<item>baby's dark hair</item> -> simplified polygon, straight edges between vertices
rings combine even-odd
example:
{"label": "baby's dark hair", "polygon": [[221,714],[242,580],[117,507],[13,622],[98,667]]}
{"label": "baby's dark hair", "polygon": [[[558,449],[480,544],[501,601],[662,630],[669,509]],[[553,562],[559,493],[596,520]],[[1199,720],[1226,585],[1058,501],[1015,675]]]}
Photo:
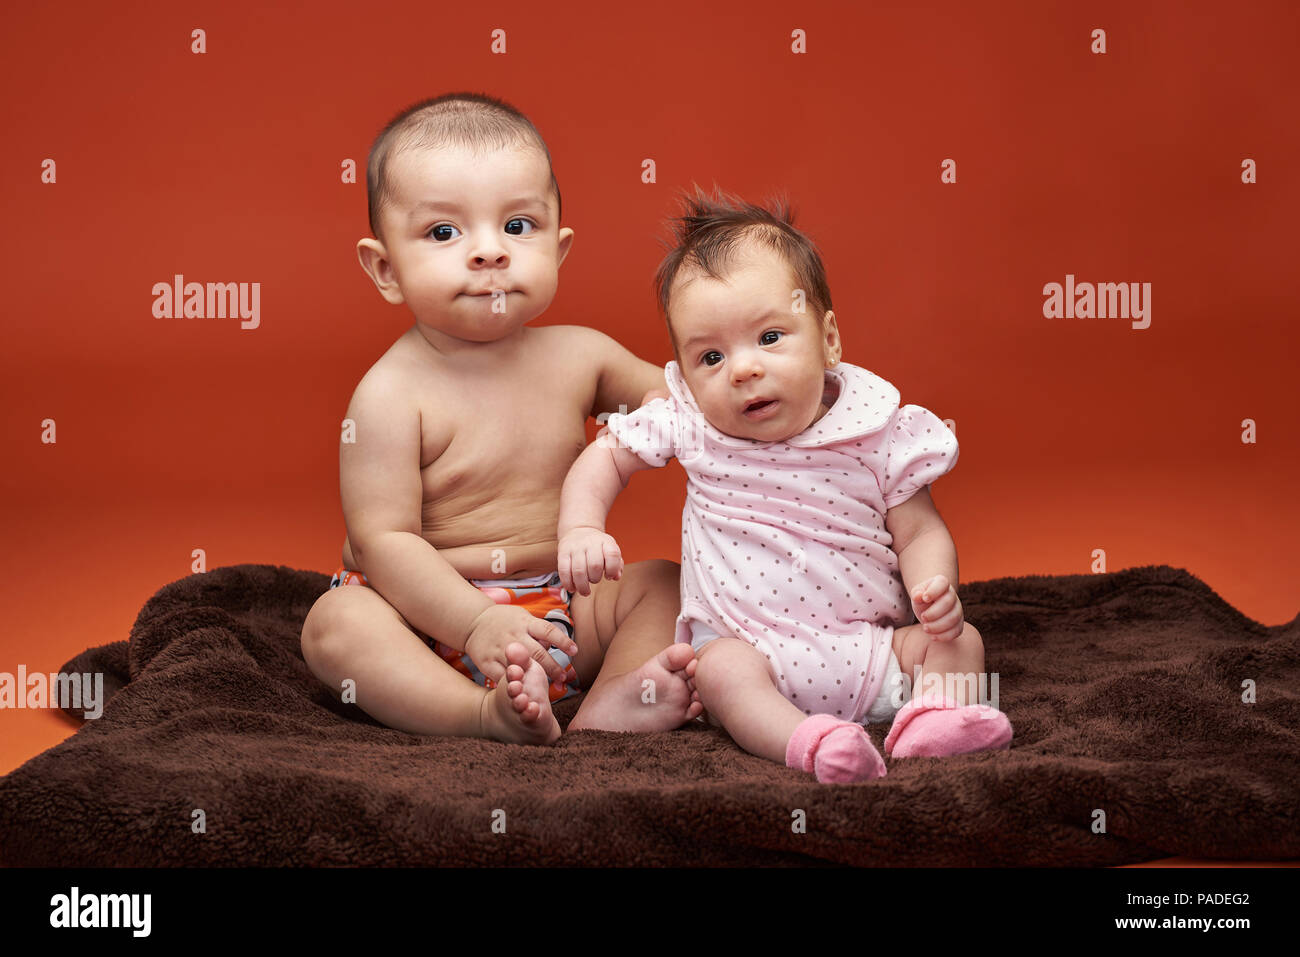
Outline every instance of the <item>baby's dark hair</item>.
{"label": "baby's dark hair", "polygon": [[479,149],[495,149],[521,145],[537,148],[546,159],[557,204],[557,215],[561,207],[560,192],[547,146],[537,129],[526,116],[508,103],[487,95],[469,92],[453,92],[419,102],[404,110],[391,120],[377,136],[370,150],[366,169],[369,221],[372,234],[382,241],[381,214],[384,207],[393,201],[388,171],[391,161],[399,150],[409,148],[433,148],[450,145]]}
{"label": "baby's dark hair", "polygon": [[791,267],[797,287],[805,292],[808,307],[819,322],[832,307],[830,291],[823,263],[813,241],[794,226],[794,213],[787,200],[778,197],[770,209],[748,203],[715,187],[713,196],[707,195],[696,183],[693,196],[684,191],[680,195],[683,207],[683,215],[670,221],[674,233],[672,242],[664,244],[668,251],[656,274],[655,285],[659,306],[672,334],[670,299],[673,282],[683,268],[697,268],[713,278],[721,280],[747,242],[758,242],[776,251]]}

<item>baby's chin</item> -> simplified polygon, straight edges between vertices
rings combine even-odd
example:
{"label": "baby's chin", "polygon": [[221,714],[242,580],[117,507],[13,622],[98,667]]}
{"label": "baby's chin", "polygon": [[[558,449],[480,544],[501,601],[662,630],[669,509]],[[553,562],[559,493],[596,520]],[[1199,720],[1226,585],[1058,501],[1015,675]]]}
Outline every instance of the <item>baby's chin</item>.
{"label": "baby's chin", "polygon": [[706,419],[717,431],[734,438],[745,439],[767,443],[776,443],[783,442],[800,434],[810,428],[818,417],[814,416],[803,427],[792,430],[788,425],[782,425],[779,417],[765,423],[750,423],[743,421],[729,423],[725,428],[712,418],[706,415]]}

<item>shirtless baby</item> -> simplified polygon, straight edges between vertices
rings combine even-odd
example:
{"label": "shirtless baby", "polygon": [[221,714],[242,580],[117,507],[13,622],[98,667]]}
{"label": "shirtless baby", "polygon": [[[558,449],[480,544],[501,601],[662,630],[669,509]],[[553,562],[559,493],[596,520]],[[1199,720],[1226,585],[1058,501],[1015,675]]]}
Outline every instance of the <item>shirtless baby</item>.
{"label": "shirtless baby", "polygon": [[390,122],[372,146],[367,171],[371,231],[356,247],[362,266],[387,302],[408,305],[416,321],[363,376],[348,406],[340,452],[341,500],[347,532],[340,571],[307,616],[301,638],[304,661],[335,694],[352,689],[357,706],[390,727],[417,734],[489,737],[510,742],[550,744],[561,735],[550,702],[587,688],[587,695],[569,727],[630,731],[670,730],[702,712],[693,688],[694,652],[672,641],[679,596],[678,565],[664,560],[639,562],[580,596],[559,588],[556,523],[565,474],[585,445],[585,419],[602,411],[639,407],[646,393],[666,387],[662,369],[637,358],[603,333],[579,326],[528,327],[550,304],[575,231],[560,227],[560,197],[546,145],[528,119],[505,103],[477,94],[450,94],[412,106]]}

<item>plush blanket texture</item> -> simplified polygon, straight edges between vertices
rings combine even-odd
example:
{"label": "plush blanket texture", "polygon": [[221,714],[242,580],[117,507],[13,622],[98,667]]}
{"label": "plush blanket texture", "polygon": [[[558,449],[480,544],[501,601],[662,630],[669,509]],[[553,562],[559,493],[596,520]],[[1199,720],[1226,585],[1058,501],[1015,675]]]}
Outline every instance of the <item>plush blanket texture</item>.
{"label": "plush blanket texture", "polygon": [[[696,723],[675,732],[639,735],[586,731],[565,735],[553,749],[411,735],[382,727],[353,706],[340,704],[309,672],[298,649],[301,623],[329,577],[285,567],[241,565],[193,575],[163,587],[142,609],[128,639],[87,650],[60,670],[104,672],[108,705],[68,739],[0,779],[0,862],[10,865],[864,865],[1116,865],[1172,856],[1236,859],[1300,858],[1300,619],[1269,628],[1244,617],[1188,571],[1161,565],[1096,575],[1006,578],[960,585],[967,616],[985,638],[988,671],[998,673],[998,702],[1016,729],[1010,751],[945,758],[889,759],[887,778],[855,785],[818,785],[812,777],[746,754],[719,730]],[[572,699],[556,709],[563,725],[577,709]],[[881,747],[888,725],[871,725],[873,740]],[[203,811],[204,832],[195,833],[195,809]]]}

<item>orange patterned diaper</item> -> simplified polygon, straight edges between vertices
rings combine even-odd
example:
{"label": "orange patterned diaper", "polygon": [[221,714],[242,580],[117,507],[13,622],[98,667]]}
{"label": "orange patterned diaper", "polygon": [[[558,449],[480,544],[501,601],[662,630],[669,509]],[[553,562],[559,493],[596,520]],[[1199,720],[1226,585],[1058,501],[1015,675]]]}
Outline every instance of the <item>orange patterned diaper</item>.
{"label": "orange patterned diaper", "polygon": [[[511,580],[468,580],[497,604],[515,605],[523,608],[535,617],[551,622],[564,630],[572,640],[575,632],[570,610],[572,595],[562,587],[558,571],[530,578]],[[468,655],[427,636],[423,636],[430,642],[433,650],[455,670],[483,687],[493,688],[496,684],[481,672]],[[552,647],[548,652],[565,669],[563,678],[551,684],[549,691],[550,702],[557,702],[581,691],[576,672],[567,653]],[[362,572],[340,567],[331,579],[330,588],[352,585],[370,586]]]}

